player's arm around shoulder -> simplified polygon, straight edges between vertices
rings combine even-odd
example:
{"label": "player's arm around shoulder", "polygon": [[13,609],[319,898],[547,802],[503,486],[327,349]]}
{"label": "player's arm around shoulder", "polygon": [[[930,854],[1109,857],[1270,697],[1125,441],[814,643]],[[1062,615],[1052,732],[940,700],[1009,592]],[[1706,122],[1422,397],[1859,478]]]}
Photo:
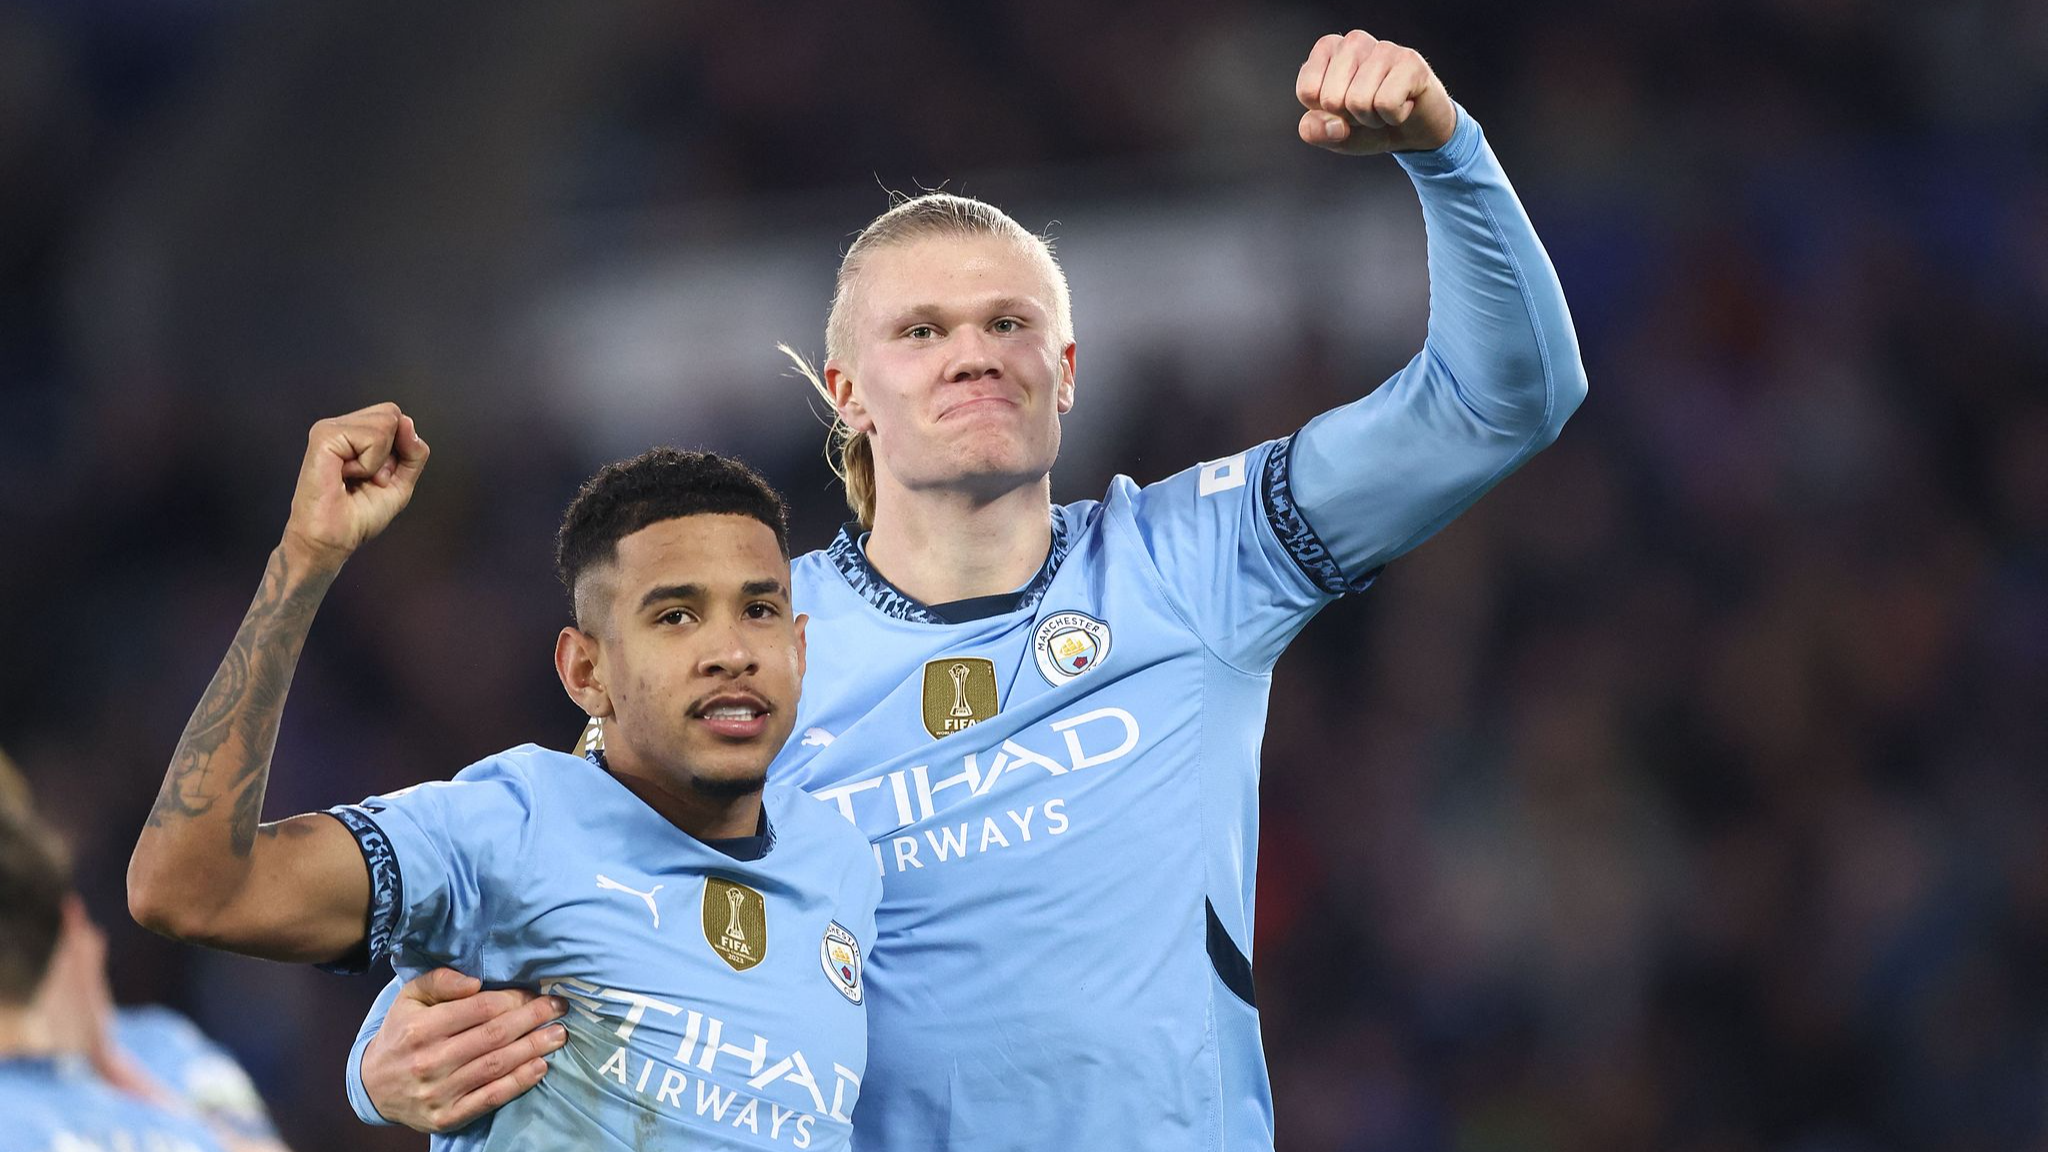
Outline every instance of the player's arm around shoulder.
{"label": "player's arm around shoulder", "polygon": [[353,836],[329,815],[303,815],[269,825],[258,822],[285,698],[315,612],[349,555],[389,524],[410,499],[429,452],[412,421],[393,404],[382,404],[313,425],[282,538],[268,559],[262,583],[232,643],[184,730],[128,869],[129,909],[140,924],[175,938],[267,958],[291,961],[330,961],[350,951],[363,937],[371,890],[367,868]]}

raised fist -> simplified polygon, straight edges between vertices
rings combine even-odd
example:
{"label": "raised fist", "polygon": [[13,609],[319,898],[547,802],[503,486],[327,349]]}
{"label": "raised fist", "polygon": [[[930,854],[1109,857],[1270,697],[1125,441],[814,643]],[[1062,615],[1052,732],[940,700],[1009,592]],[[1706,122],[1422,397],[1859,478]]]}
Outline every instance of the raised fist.
{"label": "raised fist", "polygon": [[337,566],[362,544],[382,531],[409,501],[429,454],[429,446],[418,434],[414,421],[391,402],[317,422],[311,429],[285,533],[288,542],[299,546],[319,561]]}
{"label": "raised fist", "polygon": [[1437,149],[1449,141],[1456,124],[1456,110],[1444,88],[1424,58],[1413,50],[1356,30],[1343,35],[1327,34],[1316,42],[1297,76],[1297,97],[1305,109],[1297,130],[1303,142],[1338,153],[1356,155]]}

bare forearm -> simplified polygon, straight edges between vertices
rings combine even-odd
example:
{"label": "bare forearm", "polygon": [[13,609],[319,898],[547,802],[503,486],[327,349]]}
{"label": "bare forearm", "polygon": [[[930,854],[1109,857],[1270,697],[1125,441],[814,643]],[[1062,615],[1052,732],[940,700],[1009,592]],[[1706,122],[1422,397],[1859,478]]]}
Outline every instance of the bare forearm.
{"label": "bare forearm", "polygon": [[281,543],[270,555],[263,581],[232,643],[185,728],[128,869],[130,902],[140,922],[178,936],[235,898],[250,874],[252,849],[259,834],[276,832],[258,821],[286,695],[315,612],[339,570],[338,564]]}

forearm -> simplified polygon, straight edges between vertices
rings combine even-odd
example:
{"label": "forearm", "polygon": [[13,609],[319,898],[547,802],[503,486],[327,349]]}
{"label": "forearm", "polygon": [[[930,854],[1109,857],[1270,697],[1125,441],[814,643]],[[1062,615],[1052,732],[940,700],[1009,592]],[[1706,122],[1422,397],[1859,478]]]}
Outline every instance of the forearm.
{"label": "forearm", "polygon": [[1428,238],[1430,314],[1425,352],[1445,366],[1445,385],[1457,391],[1479,417],[1504,427],[1553,437],[1586,390],[1576,340],[1561,284],[1529,218],[1475,120],[1461,111],[1459,130],[1442,150],[1401,156],[1421,200]]}
{"label": "forearm", "polygon": [[260,834],[276,835],[276,826],[260,826],[258,820],[286,695],[315,612],[339,570],[337,563],[283,542],[271,553],[260,587],[232,643],[183,732],[130,863],[128,885],[131,910],[141,924],[168,935],[214,942],[216,920],[246,889],[253,873],[253,850]]}
{"label": "forearm", "polygon": [[1401,156],[1420,194],[1428,235],[1430,318],[1425,349],[1408,365],[1369,396],[1315,418],[1297,437],[1290,462],[1292,498],[1351,579],[1409,550],[1453,518],[1550,441],[1586,393],[1586,380],[1562,287],[1525,212],[1475,123],[1461,113],[1457,133],[1439,151]]}

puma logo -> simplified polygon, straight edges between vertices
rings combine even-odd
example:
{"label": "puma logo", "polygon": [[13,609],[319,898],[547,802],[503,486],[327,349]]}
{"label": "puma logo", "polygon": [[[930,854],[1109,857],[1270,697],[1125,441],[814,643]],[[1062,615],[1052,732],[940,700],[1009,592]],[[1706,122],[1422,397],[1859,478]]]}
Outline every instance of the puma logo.
{"label": "puma logo", "polygon": [[646,903],[652,916],[654,929],[659,929],[659,912],[654,899],[654,894],[662,889],[665,885],[658,884],[648,891],[642,892],[619,883],[602,874],[596,874],[597,886],[603,890],[614,890],[637,896]]}
{"label": "puma logo", "polygon": [[834,742],[835,736],[828,731],[817,727],[811,727],[806,730],[802,737],[800,746],[827,746]]}

